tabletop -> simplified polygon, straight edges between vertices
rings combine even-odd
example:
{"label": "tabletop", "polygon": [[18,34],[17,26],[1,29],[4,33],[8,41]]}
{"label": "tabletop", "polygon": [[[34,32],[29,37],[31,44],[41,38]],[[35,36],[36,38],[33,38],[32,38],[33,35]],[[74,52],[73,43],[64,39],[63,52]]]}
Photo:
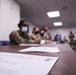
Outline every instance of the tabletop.
{"label": "tabletop", "polygon": [[22,46],[14,45],[10,46],[12,45],[6,46],[0,46],[0,52],[10,52],[15,53],[28,54],[35,55],[46,56],[50,56],[59,57],[58,61],[56,63],[52,69],[53,70],[49,70],[51,71],[47,74],[50,75],[76,75],[76,54],[69,45],[70,44],[46,44],[41,46],[45,47],[44,46],[48,47],[46,46],[51,47],[58,47],[60,51],[60,53],[55,53],[41,52],[22,52],[22,53],[18,51],[25,48],[28,48],[30,46],[25,47],[27,46]]}

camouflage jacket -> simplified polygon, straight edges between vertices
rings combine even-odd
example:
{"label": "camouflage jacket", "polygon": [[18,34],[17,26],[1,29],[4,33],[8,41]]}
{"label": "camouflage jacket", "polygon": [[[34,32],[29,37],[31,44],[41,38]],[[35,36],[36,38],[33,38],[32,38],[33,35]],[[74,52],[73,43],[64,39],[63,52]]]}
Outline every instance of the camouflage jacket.
{"label": "camouflage jacket", "polygon": [[34,43],[34,42],[27,33],[23,33],[19,30],[11,32],[10,36],[9,34],[10,44],[12,44],[16,45],[20,44],[33,43]]}
{"label": "camouflage jacket", "polygon": [[39,35],[32,34],[34,35],[31,36],[31,39],[35,41],[35,40],[39,40]]}
{"label": "camouflage jacket", "polygon": [[41,41],[42,40],[46,40],[46,37],[44,36],[40,36]]}

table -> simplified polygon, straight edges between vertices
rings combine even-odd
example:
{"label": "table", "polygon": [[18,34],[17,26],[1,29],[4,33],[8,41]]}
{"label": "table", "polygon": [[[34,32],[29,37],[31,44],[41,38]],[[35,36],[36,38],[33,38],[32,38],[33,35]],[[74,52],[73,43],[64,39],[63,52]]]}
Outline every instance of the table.
{"label": "table", "polygon": [[[52,69],[49,73],[48,75],[76,75],[76,54],[71,48],[68,44],[46,44],[41,46],[48,46],[52,47],[53,46],[57,46],[59,48],[60,52],[61,53],[52,53],[38,52],[25,52],[22,54],[28,54],[35,55],[48,56],[52,56],[59,57],[59,59],[56,63]],[[10,46],[0,46],[0,52],[8,52],[17,53],[21,53],[18,51],[25,48],[29,48],[27,47],[26,47],[22,46],[24,47],[16,45],[12,46],[8,45]]]}

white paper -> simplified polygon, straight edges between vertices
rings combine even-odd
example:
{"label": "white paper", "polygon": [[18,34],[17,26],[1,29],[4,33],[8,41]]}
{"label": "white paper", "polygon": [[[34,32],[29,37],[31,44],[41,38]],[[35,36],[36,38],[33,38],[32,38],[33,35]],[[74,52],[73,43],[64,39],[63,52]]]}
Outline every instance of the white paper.
{"label": "white paper", "polygon": [[39,44],[20,44],[20,46],[39,46]]}
{"label": "white paper", "polygon": [[30,47],[25,49],[19,50],[19,52],[23,52],[32,51],[43,52],[47,52],[56,53],[61,51],[57,48],[59,47]]}
{"label": "white paper", "polygon": [[41,44],[45,44],[45,40],[41,40],[40,44],[43,45]]}
{"label": "white paper", "polygon": [[23,54],[10,53],[6,53],[2,52],[4,53],[0,53],[0,75],[47,75],[54,65],[58,59],[58,57],[54,57],[42,56],[31,55]]}

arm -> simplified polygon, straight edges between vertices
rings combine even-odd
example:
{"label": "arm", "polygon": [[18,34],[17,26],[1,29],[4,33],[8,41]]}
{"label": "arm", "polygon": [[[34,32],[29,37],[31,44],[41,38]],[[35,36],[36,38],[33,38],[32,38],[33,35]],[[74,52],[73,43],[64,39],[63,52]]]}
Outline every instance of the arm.
{"label": "arm", "polygon": [[40,44],[40,39],[37,39],[33,40],[31,36],[29,42],[35,44]]}
{"label": "arm", "polygon": [[13,41],[14,40],[17,44],[24,43],[25,43],[26,40],[21,37],[18,32],[19,31],[14,31],[10,34],[9,38],[11,38],[9,39]]}

